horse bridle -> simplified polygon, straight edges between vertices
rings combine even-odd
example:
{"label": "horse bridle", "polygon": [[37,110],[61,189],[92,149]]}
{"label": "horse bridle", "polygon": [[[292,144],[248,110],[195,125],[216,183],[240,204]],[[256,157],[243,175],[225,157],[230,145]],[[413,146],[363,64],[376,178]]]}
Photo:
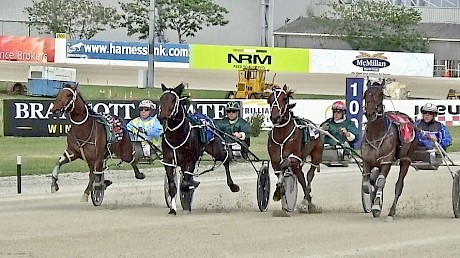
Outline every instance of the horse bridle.
{"label": "horse bridle", "polygon": [[[274,89],[272,93],[274,96],[274,101],[271,103],[270,108],[270,112],[272,112],[274,107],[276,107],[279,109],[277,110],[282,110],[282,112],[280,115],[280,117],[284,117],[288,109],[288,101],[285,102],[284,109],[283,109],[279,103],[278,98],[284,93],[286,96],[287,99],[287,93],[282,89]],[[281,125],[272,125],[275,127],[282,127],[286,126],[289,122],[291,118],[291,116],[289,112],[289,116],[288,121]]]}
{"label": "horse bridle", "polygon": [[[67,87],[64,87],[63,90],[69,90],[72,94],[72,98],[61,110],[61,112],[64,111],[68,113],[69,113],[69,119],[71,122],[72,123],[76,125],[81,125],[86,122],[89,116],[89,113],[87,105],[84,105],[86,113],[86,114],[85,118],[81,121],[78,122],[72,119],[70,114],[75,108],[75,104],[77,97],[77,91]],[[68,110],[70,106],[72,107],[70,108],[72,109]]]}
{"label": "horse bridle", "polygon": [[[384,109],[383,100],[381,103],[377,104],[375,104],[377,102],[374,97],[374,94],[371,92],[370,92],[366,94],[372,98],[372,100],[373,101],[369,102],[375,105],[376,109],[375,114],[376,112],[376,116],[375,119],[371,120],[368,121],[372,122],[375,121],[377,118],[383,116],[384,112],[383,113]],[[364,105],[365,111],[368,105],[369,101],[365,100],[365,107]]]}
{"label": "horse bridle", "polygon": [[[167,118],[166,123],[166,130],[170,131],[171,132],[178,130],[184,123],[186,119],[185,116],[185,111],[183,106],[182,108],[182,112],[183,110],[184,114],[181,121],[178,125],[173,128],[170,128],[168,124],[168,119],[173,119],[179,112],[180,101],[187,98],[187,97],[180,98],[178,94],[175,91],[171,90],[167,90],[163,92],[162,96],[167,93],[172,93],[175,97],[175,101],[173,111],[165,118]],[[176,150],[180,148],[187,142],[190,137],[193,126],[194,127],[189,121],[189,129],[185,138],[183,142],[180,144],[176,146],[172,145],[172,143],[168,141],[166,136],[163,137],[163,139],[170,148],[172,149],[174,157],[173,164],[168,163],[161,159],[161,163],[166,166],[175,167],[177,167],[177,155]],[[158,113],[162,112],[161,111],[161,105],[159,105],[159,109]]]}
{"label": "horse bridle", "polygon": [[[301,164],[302,167],[303,163],[303,162],[301,158],[297,156],[292,153],[287,157],[283,159],[283,150],[284,146],[287,142],[292,136],[295,132],[296,128],[298,127],[297,123],[293,119],[294,125],[290,132],[281,143],[275,140],[273,130],[271,132],[270,137],[273,142],[274,143],[280,147],[280,164],[286,159],[293,158],[298,159]],[[284,111],[281,107],[279,103],[278,99],[281,95],[283,92],[286,96],[287,95],[285,91],[281,89],[273,89],[275,90],[271,93],[274,94],[274,101],[271,103],[270,108],[270,112],[272,112],[273,108],[276,107],[280,110],[283,110],[281,117],[285,117],[284,116],[288,109],[288,102],[287,100],[284,106]],[[288,125],[292,119],[292,116],[290,111],[288,114],[289,116],[286,122],[280,125],[274,125],[276,124],[272,125],[277,128],[282,128]],[[282,172],[280,171],[275,171],[275,174]]]}

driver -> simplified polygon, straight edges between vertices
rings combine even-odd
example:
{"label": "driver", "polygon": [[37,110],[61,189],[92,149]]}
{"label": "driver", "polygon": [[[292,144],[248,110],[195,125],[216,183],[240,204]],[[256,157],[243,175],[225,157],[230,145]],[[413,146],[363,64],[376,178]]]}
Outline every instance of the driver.
{"label": "driver", "polygon": [[[250,127],[248,122],[244,119],[239,117],[240,107],[239,102],[232,101],[227,103],[225,109],[226,113],[226,117],[222,119],[218,120],[214,120],[215,127],[220,130],[244,142],[249,148],[250,144]],[[241,146],[232,139],[224,135],[220,135],[224,138],[224,141],[232,146],[232,150],[236,150],[233,154],[238,156],[242,154],[238,153],[241,151]]]}
{"label": "driver", "polygon": [[149,157],[151,154],[151,148],[149,142],[152,143],[153,140],[158,141],[163,133],[163,128],[161,124],[158,120],[156,114],[155,116],[151,116],[154,106],[153,102],[149,100],[142,100],[139,104],[139,117],[135,118],[128,123],[127,126],[131,141],[140,141],[143,151],[145,157]]}
{"label": "driver", "polygon": [[430,162],[433,163],[435,162],[435,157],[434,142],[438,142],[445,151],[452,143],[452,139],[448,130],[446,126],[436,120],[435,117],[437,116],[438,112],[437,106],[431,103],[427,103],[421,108],[422,118],[418,120],[414,123],[419,130],[420,128],[420,133],[417,134],[420,146],[426,148],[430,154]]}
{"label": "driver", "polygon": [[[348,147],[353,147],[353,144],[357,141],[358,133],[358,129],[354,123],[350,120],[346,118],[345,113],[346,109],[344,101],[337,101],[333,103],[332,108],[333,116],[325,121],[320,125],[321,129],[327,131],[338,140],[342,144],[348,145]],[[328,136],[325,136],[324,143],[333,146],[338,144],[336,142]]]}

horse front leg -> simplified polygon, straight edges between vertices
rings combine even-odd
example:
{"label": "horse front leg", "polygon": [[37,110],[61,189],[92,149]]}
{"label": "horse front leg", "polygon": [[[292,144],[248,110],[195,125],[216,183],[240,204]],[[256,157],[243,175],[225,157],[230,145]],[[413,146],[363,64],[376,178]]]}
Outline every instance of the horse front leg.
{"label": "horse front leg", "polygon": [[224,163],[224,165],[226,173],[227,184],[232,192],[238,192],[240,191],[240,187],[236,184],[234,183],[232,178],[231,175],[229,167],[229,160],[227,159]]}
{"label": "horse front leg", "polygon": [[168,200],[170,204],[170,209],[169,214],[176,215],[177,208],[176,201],[177,188],[176,183],[176,177],[174,172],[175,168],[171,166],[165,166],[165,169],[168,180],[169,189],[168,191],[170,200]]}
{"label": "horse front leg", "polygon": [[383,203],[383,192],[388,174],[391,168],[391,164],[385,164],[380,166],[380,171],[375,183],[376,191],[376,192],[372,208],[373,211],[381,212],[381,207]]}
{"label": "horse front leg", "polygon": [[284,175],[283,172],[285,171],[281,171],[279,162],[281,161],[272,159],[271,162],[272,167],[274,170],[275,175],[277,178],[276,188],[273,195],[273,200],[276,202],[281,200],[282,196],[282,188]]}
{"label": "horse front leg", "polygon": [[226,149],[222,142],[218,140],[214,140],[212,145],[208,145],[205,150],[212,155],[213,155],[217,162],[218,161],[222,161],[225,169],[227,184],[232,192],[238,192],[240,191],[240,187],[236,184],[235,185],[231,176],[230,168],[229,168],[231,156],[230,150]]}
{"label": "horse front leg", "polygon": [[322,157],[323,148],[319,149],[315,148],[310,154],[311,158],[311,164],[310,168],[307,173],[307,181],[306,192],[304,199],[305,197],[308,202],[308,212],[313,213],[317,213],[321,212],[312,201],[311,190],[312,192],[312,182],[315,175],[315,171],[318,167],[319,168]]}
{"label": "horse front leg", "polygon": [[134,172],[135,178],[140,180],[145,179],[145,174],[144,174],[138,169],[137,165],[140,159],[142,158],[143,154],[141,153],[136,152],[135,148],[133,145],[133,149],[130,155],[128,154],[124,156],[127,156],[122,159],[122,160],[130,163],[132,167]]}
{"label": "horse front leg", "polygon": [[402,192],[404,185],[404,180],[407,174],[411,161],[409,158],[402,158],[400,161],[400,170],[398,179],[395,185],[395,197],[389,213],[388,216],[392,217],[395,215],[397,203],[399,198],[402,193]]}
{"label": "horse front leg", "polygon": [[93,170],[93,166],[91,169],[90,167],[89,180],[89,181],[86,189],[85,189],[83,194],[80,200],[80,202],[88,202],[88,198],[90,193],[92,189],[93,184],[95,180],[95,176]]}
{"label": "horse front leg", "polygon": [[60,167],[64,164],[68,163],[76,159],[75,153],[74,155],[73,153],[71,154],[67,149],[59,159],[54,168],[52,172],[51,192],[52,193],[54,193],[58,191],[59,189],[59,187],[57,183],[60,171]]}

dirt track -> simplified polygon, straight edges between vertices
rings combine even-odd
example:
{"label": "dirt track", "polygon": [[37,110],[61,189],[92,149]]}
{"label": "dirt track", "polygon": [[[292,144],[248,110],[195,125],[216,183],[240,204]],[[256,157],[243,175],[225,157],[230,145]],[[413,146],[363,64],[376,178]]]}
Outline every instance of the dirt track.
{"label": "dirt track", "polygon": [[[103,206],[93,207],[91,203],[79,203],[80,196],[87,182],[87,174],[65,174],[60,177],[60,192],[53,194],[49,193],[50,178],[42,176],[30,176],[23,179],[23,194],[15,195],[15,177],[0,179],[0,257],[169,257],[173,256],[204,257],[351,257],[458,257],[460,236],[459,230],[460,220],[454,219],[451,207],[451,178],[445,167],[436,172],[410,170],[404,191],[399,203],[398,216],[392,221],[387,221],[386,215],[392,201],[397,172],[394,167],[385,187],[385,205],[381,218],[374,219],[371,214],[362,213],[360,198],[360,177],[355,166],[339,169],[323,168],[322,172],[315,177],[313,188],[313,196],[316,203],[323,210],[322,214],[301,214],[296,211],[289,217],[273,217],[273,210],[280,210],[280,203],[271,202],[268,211],[263,213],[258,211],[255,194],[256,175],[250,168],[243,165],[236,165],[234,174],[236,183],[240,184],[242,191],[236,194],[231,193],[226,186],[222,169],[200,178],[201,184],[196,193],[193,214],[181,212],[175,217],[168,214],[164,204],[162,186],[163,170],[147,170],[147,178],[142,181],[136,180],[130,171],[122,172],[108,171],[107,176],[115,182],[107,191]],[[276,180],[272,177],[272,192]]]}

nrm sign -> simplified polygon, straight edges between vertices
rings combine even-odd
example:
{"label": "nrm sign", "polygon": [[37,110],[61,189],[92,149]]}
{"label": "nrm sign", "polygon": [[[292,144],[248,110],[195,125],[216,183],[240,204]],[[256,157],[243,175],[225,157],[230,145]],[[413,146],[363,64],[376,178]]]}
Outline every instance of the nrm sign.
{"label": "nrm sign", "polygon": [[254,55],[248,54],[240,54],[236,55],[232,54],[228,54],[227,61],[229,63],[231,63],[235,62],[239,64],[245,63],[250,64],[268,64],[268,65],[272,64],[272,56],[268,55],[261,56],[257,54],[252,54]]}

